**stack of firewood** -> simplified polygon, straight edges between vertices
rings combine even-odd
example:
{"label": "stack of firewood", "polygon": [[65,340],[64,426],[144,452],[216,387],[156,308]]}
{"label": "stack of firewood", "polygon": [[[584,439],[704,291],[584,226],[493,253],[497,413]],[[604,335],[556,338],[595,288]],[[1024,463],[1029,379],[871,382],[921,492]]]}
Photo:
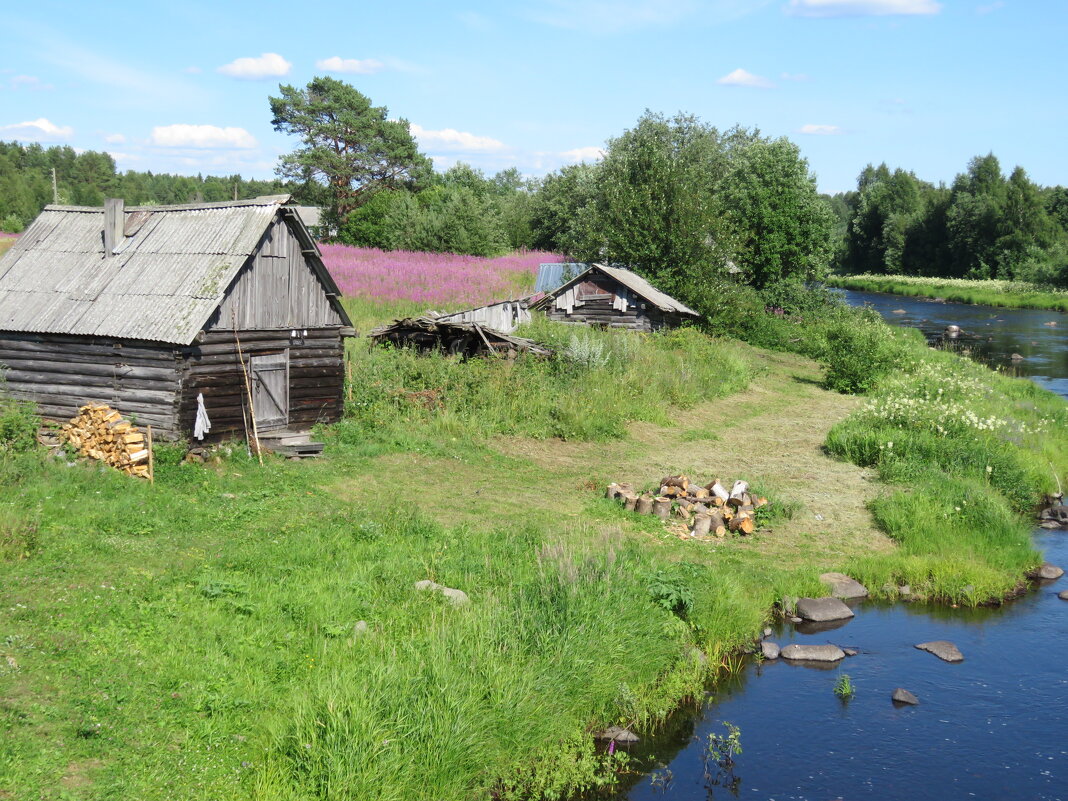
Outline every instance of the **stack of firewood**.
{"label": "stack of firewood", "polygon": [[717,478],[703,486],[690,481],[685,475],[668,476],[661,480],[659,492],[638,494],[630,484],[611,483],[607,488],[606,497],[622,501],[626,509],[641,514],[652,514],[667,522],[673,515],[688,525],[691,537],[700,538],[712,536],[722,537],[731,532],[747,535],[755,531],[755,514],[757,509],[768,503],[766,498],[753,496],[746,481],[734,481],[730,490]]}
{"label": "stack of firewood", "polygon": [[106,405],[89,404],[81,407],[78,415],[61,427],[61,438],[75,449],[80,455],[98,460],[127,474],[146,478],[150,477],[149,445],[140,429],[123,419],[120,412]]}

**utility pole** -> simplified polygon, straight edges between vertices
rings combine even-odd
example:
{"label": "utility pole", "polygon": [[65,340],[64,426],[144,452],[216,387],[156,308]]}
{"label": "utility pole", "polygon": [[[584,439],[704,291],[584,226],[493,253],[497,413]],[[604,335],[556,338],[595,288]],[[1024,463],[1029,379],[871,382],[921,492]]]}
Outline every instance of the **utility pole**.
{"label": "utility pole", "polygon": [[54,204],[59,204],[56,170],[54,167],[51,170],[52,183],[53,201]]}

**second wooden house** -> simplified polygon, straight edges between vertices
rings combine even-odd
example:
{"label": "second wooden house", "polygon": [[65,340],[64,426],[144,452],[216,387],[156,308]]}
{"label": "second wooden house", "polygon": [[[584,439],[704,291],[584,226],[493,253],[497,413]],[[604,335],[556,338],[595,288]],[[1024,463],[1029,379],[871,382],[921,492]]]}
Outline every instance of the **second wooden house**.
{"label": "second wooden house", "polygon": [[680,302],[653,287],[649,282],[632,271],[600,264],[589,264],[587,268],[554,289],[548,290],[545,296],[530,307],[543,310],[550,320],[646,331],[653,331],[678,325],[686,319],[698,319],[700,315]]}

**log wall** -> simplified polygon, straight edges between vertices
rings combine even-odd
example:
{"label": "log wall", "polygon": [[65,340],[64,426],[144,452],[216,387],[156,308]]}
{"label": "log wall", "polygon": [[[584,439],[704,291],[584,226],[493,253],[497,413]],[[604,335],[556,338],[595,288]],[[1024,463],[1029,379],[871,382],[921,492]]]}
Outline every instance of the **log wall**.
{"label": "log wall", "polygon": [[[238,331],[246,369],[251,356],[289,351],[289,430],[305,430],[316,423],[336,422],[341,417],[344,376],[344,349],[341,329],[337,328],[310,329],[298,340],[291,339],[289,331]],[[182,350],[183,377],[179,413],[180,427],[190,438],[194,426],[198,394],[203,393],[205,408],[213,426],[205,441],[215,441],[233,436],[245,437],[245,420],[248,413],[246,386],[233,331],[205,332],[201,342]]]}
{"label": "log wall", "polygon": [[172,345],[103,338],[10,332],[0,332],[0,391],[13,398],[35,402],[43,418],[64,423],[75,416],[82,405],[91,402],[108,404],[139,425],[152,425],[156,436],[171,438],[178,436],[177,403],[181,372],[176,351]]}
{"label": "log wall", "polygon": [[546,310],[548,318],[555,321],[629,329],[650,332],[677,323],[658,309],[654,308],[641,309],[642,302],[624,311],[614,308],[611,296],[606,298],[586,299],[581,306],[576,305],[570,313],[556,308],[555,304],[550,303]]}

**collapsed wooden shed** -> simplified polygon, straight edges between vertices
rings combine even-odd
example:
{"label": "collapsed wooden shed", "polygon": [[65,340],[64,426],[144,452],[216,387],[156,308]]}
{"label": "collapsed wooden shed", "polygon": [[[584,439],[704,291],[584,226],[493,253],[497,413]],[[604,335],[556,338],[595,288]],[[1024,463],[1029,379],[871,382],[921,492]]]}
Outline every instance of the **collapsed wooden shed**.
{"label": "collapsed wooden shed", "polygon": [[591,264],[586,269],[555,288],[545,290],[547,294],[530,307],[543,310],[550,320],[646,331],[676,326],[688,318],[700,318],[699,314],[675,299],[653,287],[649,282],[632,271],[600,264]]}
{"label": "collapsed wooden shed", "polygon": [[104,208],[48,206],[0,260],[0,393],[35,402],[45,419],[68,420],[86,403],[105,403],[168,438],[192,437],[200,400],[211,426],[205,440],[244,434],[252,419],[242,359],[249,375],[255,419],[260,430],[306,430],[315,423],[336,421],[341,414],[344,376],[344,337],[355,334],[314,241],[285,194],[244,201],[124,209],[122,200],[109,200]]}

